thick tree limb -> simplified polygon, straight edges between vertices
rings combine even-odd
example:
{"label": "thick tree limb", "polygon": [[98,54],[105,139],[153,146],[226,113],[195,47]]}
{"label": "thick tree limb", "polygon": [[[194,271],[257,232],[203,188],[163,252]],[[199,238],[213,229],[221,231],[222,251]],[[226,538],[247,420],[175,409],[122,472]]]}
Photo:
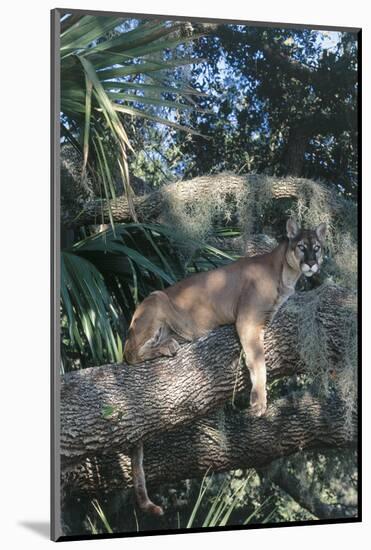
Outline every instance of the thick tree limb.
{"label": "thick tree limb", "polygon": [[[196,420],[190,425],[156,437],[146,443],[144,451],[144,464],[147,480],[158,483],[174,481],[203,476],[207,471],[220,472],[241,468],[261,467],[280,457],[284,457],[304,449],[344,447],[354,445],[356,440],[357,419],[354,413],[350,425],[345,422],[344,402],[333,395],[331,399],[320,401],[309,393],[290,395],[271,404],[265,417],[259,418],[250,416],[249,411],[238,411],[231,408],[218,410],[206,418]],[[121,489],[131,486],[130,458],[117,450],[85,458],[77,464],[64,467],[62,471],[62,487],[69,493]]]}
{"label": "thick tree limb", "polygon": [[[233,326],[221,328],[190,344],[183,345],[175,358],[162,358],[136,366],[122,365],[110,365],[82,370],[65,375],[61,388],[61,452],[64,457],[77,458],[93,452],[104,452],[113,448],[127,449],[140,439],[148,438],[186,423],[217,408],[230,398],[234,391],[239,392],[249,388],[249,377],[240,358],[240,345]],[[344,337],[337,323],[341,309],[351,312],[354,297],[347,291],[334,286],[324,286],[315,291],[298,294],[280,310],[265,335],[265,351],[269,378],[297,373],[305,369],[299,350],[297,328],[297,317],[301,307],[316,300],[317,304],[317,320],[329,334],[331,362],[328,367],[334,370],[342,359]],[[109,418],[103,417],[108,407],[113,409]]]}
{"label": "thick tree limb", "polygon": [[[161,359],[137,366],[111,365],[82,370],[65,376],[61,387],[61,455],[63,472],[75,472],[67,479],[78,479],[84,463],[105,463],[107,456],[117,456],[128,452],[138,439],[155,441],[165,433],[178,428],[177,436],[179,446],[191,444],[187,436],[181,435],[187,424],[206,426],[209,421],[214,426],[219,413],[195,424],[195,420],[209,414],[231,399],[234,392],[248,391],[249,381],[247,370],[240,361],[240,346],[233,327],[223,327],[191,344],[183,345],[175,358]],[[309,368],[301,356],[297,330],[300,311],[310,303],[315,303],[315,321],[319,323],[328,343],[327,350],[328,368],[333,371],[341,368],[346,345],[347,327],[338,321],[341,316],[355,316],[354,297],[350,292],[335,286],[323,286],[315,291],[299,293],[282,308],[266,331],[265,348],[269,379],[302,372]],[[215,437],[223,439],[233,437],[233,428],[230,437],[222,424],[218,432],[214,430]],[[250,451],[262,453],[264,448]],[[251,420],[246,420],[249,431]],[[317,412],[322,407],[317,403]],[[239,417],[241,422],[245,422],[244,417]],[[272,458],[277,453],[271,450]],[[330,432],[325,437],[333,437]]]}
{"label": "thick tree limb", "polygon": [[241,236],[224,238],[226,237],[216,237],[207,239],[209,244],[221,250],[225,250],[236,254],[245,255],[250,257],[271,252],[276,247],[278,243],[276,239],[263,234],[258,234],[246,239]]}
{"label": "thick tree limb", "polygon": [[[272,199],[297,198],[303,189],[313,189],[324,194],[325,199],[335,212],[341,211],[344,207],[343,202],[328,188],[322,184],[301,178],[277,178],[260,175],[240,175],[226,172],[215,175],[198,177],[191,180],[182,181],[167,185],[158,190],[142,196],[134,197],[133,202],[139,221],[145,222],[158,220],[165,210],[171,213],[175,204],[181,204],[186,208],[188,204],[194,208],[200,201],[204,201],[206,197],[219,202],[234,200],[236,204],[242,201],[251,201],[255,198],[255,194],[261,193],[262,189],[268,189]],[[100,200],[86,202],[85,210],[73,221],[69,219],[70,223],[79,224],[89,224],[102,223],[102,219],[109,224],[108,207],[107,202]],[[126,197],[122,196],[110,201],[110,206],[114,222],[124,222],[133,221]]]}
{"label": "thick tree limb", "polygon": [[297,61],[288,55],[283,52],[279,47],[272,48],[269,44],[264,44],[263,50],[265,54],[267,59],[273,64],[277,66],[284,66],[286,72],[292,76],[295,76],[305,82],[310,82],[318,78],[319,71],[316,71],[314,67],[309,66]]}

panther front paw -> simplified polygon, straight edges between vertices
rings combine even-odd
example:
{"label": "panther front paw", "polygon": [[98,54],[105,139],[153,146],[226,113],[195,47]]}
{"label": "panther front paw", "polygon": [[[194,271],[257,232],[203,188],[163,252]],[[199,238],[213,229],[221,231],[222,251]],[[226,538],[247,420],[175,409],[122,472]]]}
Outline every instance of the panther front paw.
{"label": "panther front paw", "polygon": [[171,339],[164,344],[163,343],[159,349],[160,353],[165,356],[170,357],[175,356],[178,351],[180,347],[179,343],[174,339]]}
{"label": "panther front paw", "polygon": [[267,404],[265,403],[256,403],[250,407],[250,411],[253,416],[259,417],[263,416],[266,412],[267,408]]}
{"label": "panther front paw", "polygon": [[250,397],[250,413],[254,416],[259,417],[263,416],[266,412],[267,407],[267,403],[266,392],[260,393],[259,394],[256,390],[252,390]]}

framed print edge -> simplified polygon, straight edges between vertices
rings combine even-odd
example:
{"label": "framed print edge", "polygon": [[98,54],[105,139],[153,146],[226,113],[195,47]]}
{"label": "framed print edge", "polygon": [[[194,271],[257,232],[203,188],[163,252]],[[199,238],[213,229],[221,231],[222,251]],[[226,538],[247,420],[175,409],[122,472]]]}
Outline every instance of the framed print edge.
{"label": "framed print edge", "polygon": [[60,103],[60,58],[59,54],[60,32],[60,11],[54,8],[51,12],[51,139],[51,279],[51,438],[51,507],[50,536],[53,541],[58,541],[62,534],[61,528],[60,483],[60,457],[59,448],[60,434],[59,423],[60,397],[59,390],[60,386],[59,379],[60,345],[60,317],[59,313],[60,291],[60,123],[59,119]]}
{"label": "framed print edge", "polygon": [[96,10],[72,8],[54,8],[61,16],[72,13],[77,15],[82,14],[101,16],[112,16],[140,18],[145,17],[151,19],[163,19],[184,21],[205,22],[213,22],[218,23],[233,24],[233,23],[257,27],[270,27],[290,29],[303,29],[326,30],[344,32],[357,32],[362,29],[359,27],[352,27],[321,24],[286,23],[281,21],[257,21],[244,19],[205,17],[189,15],[190,16],[167,14],[143,13],[129,11],[129,12],[124,11]]}
{"label": "framed print edge", "polygon": [[[174,534],[260,529],[280,527],[346,523],[357,523],[362,521],[362,475],[361,438],[362,422],[361,409],[362,405],[361,382],[361,316],[362,312],[361,295],[361,252],[362,248],[361,231],[362,168],[361,159],[361,100],[362,96],[361,65],[361,44],[362,28],[345,27],[262,22],[227,19],[219,19],[166,15],[145,14],[61,8],[51,9],[51,252],[51,425],[50,429],[51,443],[51,540],[56,541],[64,541],[135,537]],[[61,239],[60,224],[61,213],[60,138],[60,58],[59,54],[60,42],[60,18],[65,13],[127,16],[194,21],[217,21],[221,23],[229,23],[236,22],[248,25],[273,27],[327,29],[357,33],[358,51],[358,82],[359,86],[357,102],[358,126],[358,160],[359,164],[358,187],[358,249],[359,253],[358,278],[358,318],[359,322],[358,343],[359,356],[358,399],[358,475],[358,516],[353,518],[293,521],[240,526],[149,531],[135,532],[117,532],[112,534],[64,535],[61,524],[61,489],[60,480],[61,476],[60,453],[60,387],[59,366],[61,357],[60,340],[61,336],[60,315],[60,276]]]}

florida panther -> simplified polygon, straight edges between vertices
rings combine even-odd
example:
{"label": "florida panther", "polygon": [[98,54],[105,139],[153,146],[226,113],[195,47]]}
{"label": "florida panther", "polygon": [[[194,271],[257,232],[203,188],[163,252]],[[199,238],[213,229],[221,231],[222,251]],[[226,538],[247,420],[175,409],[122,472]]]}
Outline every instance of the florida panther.
{"label": "florida panther", "polygon": [[[252,384],[250,396],[251,412],[257,416],[264,415],[267,406],[266,385],[266,374],[263,339],[265,327],[283,303],[294,293],[296,283],[302,273],[309,278],[319,271],[323,258],[323,249],[327,226],[323,222],[313,229],[300,229],[294,220],[289,219],[286,224],[287,238],[269,253],[253,257],[244,257],[228,265],[206,272],[195,274],[162,291],[154,291],[137,307],[131,322],[124,350],[126,362],[135,364],[158,357],[175,355],[179,348],[179,340],[191,341],[222,325],[235,324],[244,353]],[[142,510],[161,515],[163,510],[151,502],[147,494],[143,466],[143,447],[140,441],[132,452],[133,483],[138,504]]]}

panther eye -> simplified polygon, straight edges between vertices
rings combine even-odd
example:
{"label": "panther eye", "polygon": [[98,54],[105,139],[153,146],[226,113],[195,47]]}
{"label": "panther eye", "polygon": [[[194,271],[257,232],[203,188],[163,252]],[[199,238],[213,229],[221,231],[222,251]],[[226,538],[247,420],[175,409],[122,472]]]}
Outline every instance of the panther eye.
{"label": "panther eye", "polygon": [[315,245],[313,248],[314,251],[317,252],[320,250],[320,246],[319,245]]}
{"label": "panther eye", "polygon": [[305,251],[305,246],[301,244],[299,244],[298,247],[301,251]]}

